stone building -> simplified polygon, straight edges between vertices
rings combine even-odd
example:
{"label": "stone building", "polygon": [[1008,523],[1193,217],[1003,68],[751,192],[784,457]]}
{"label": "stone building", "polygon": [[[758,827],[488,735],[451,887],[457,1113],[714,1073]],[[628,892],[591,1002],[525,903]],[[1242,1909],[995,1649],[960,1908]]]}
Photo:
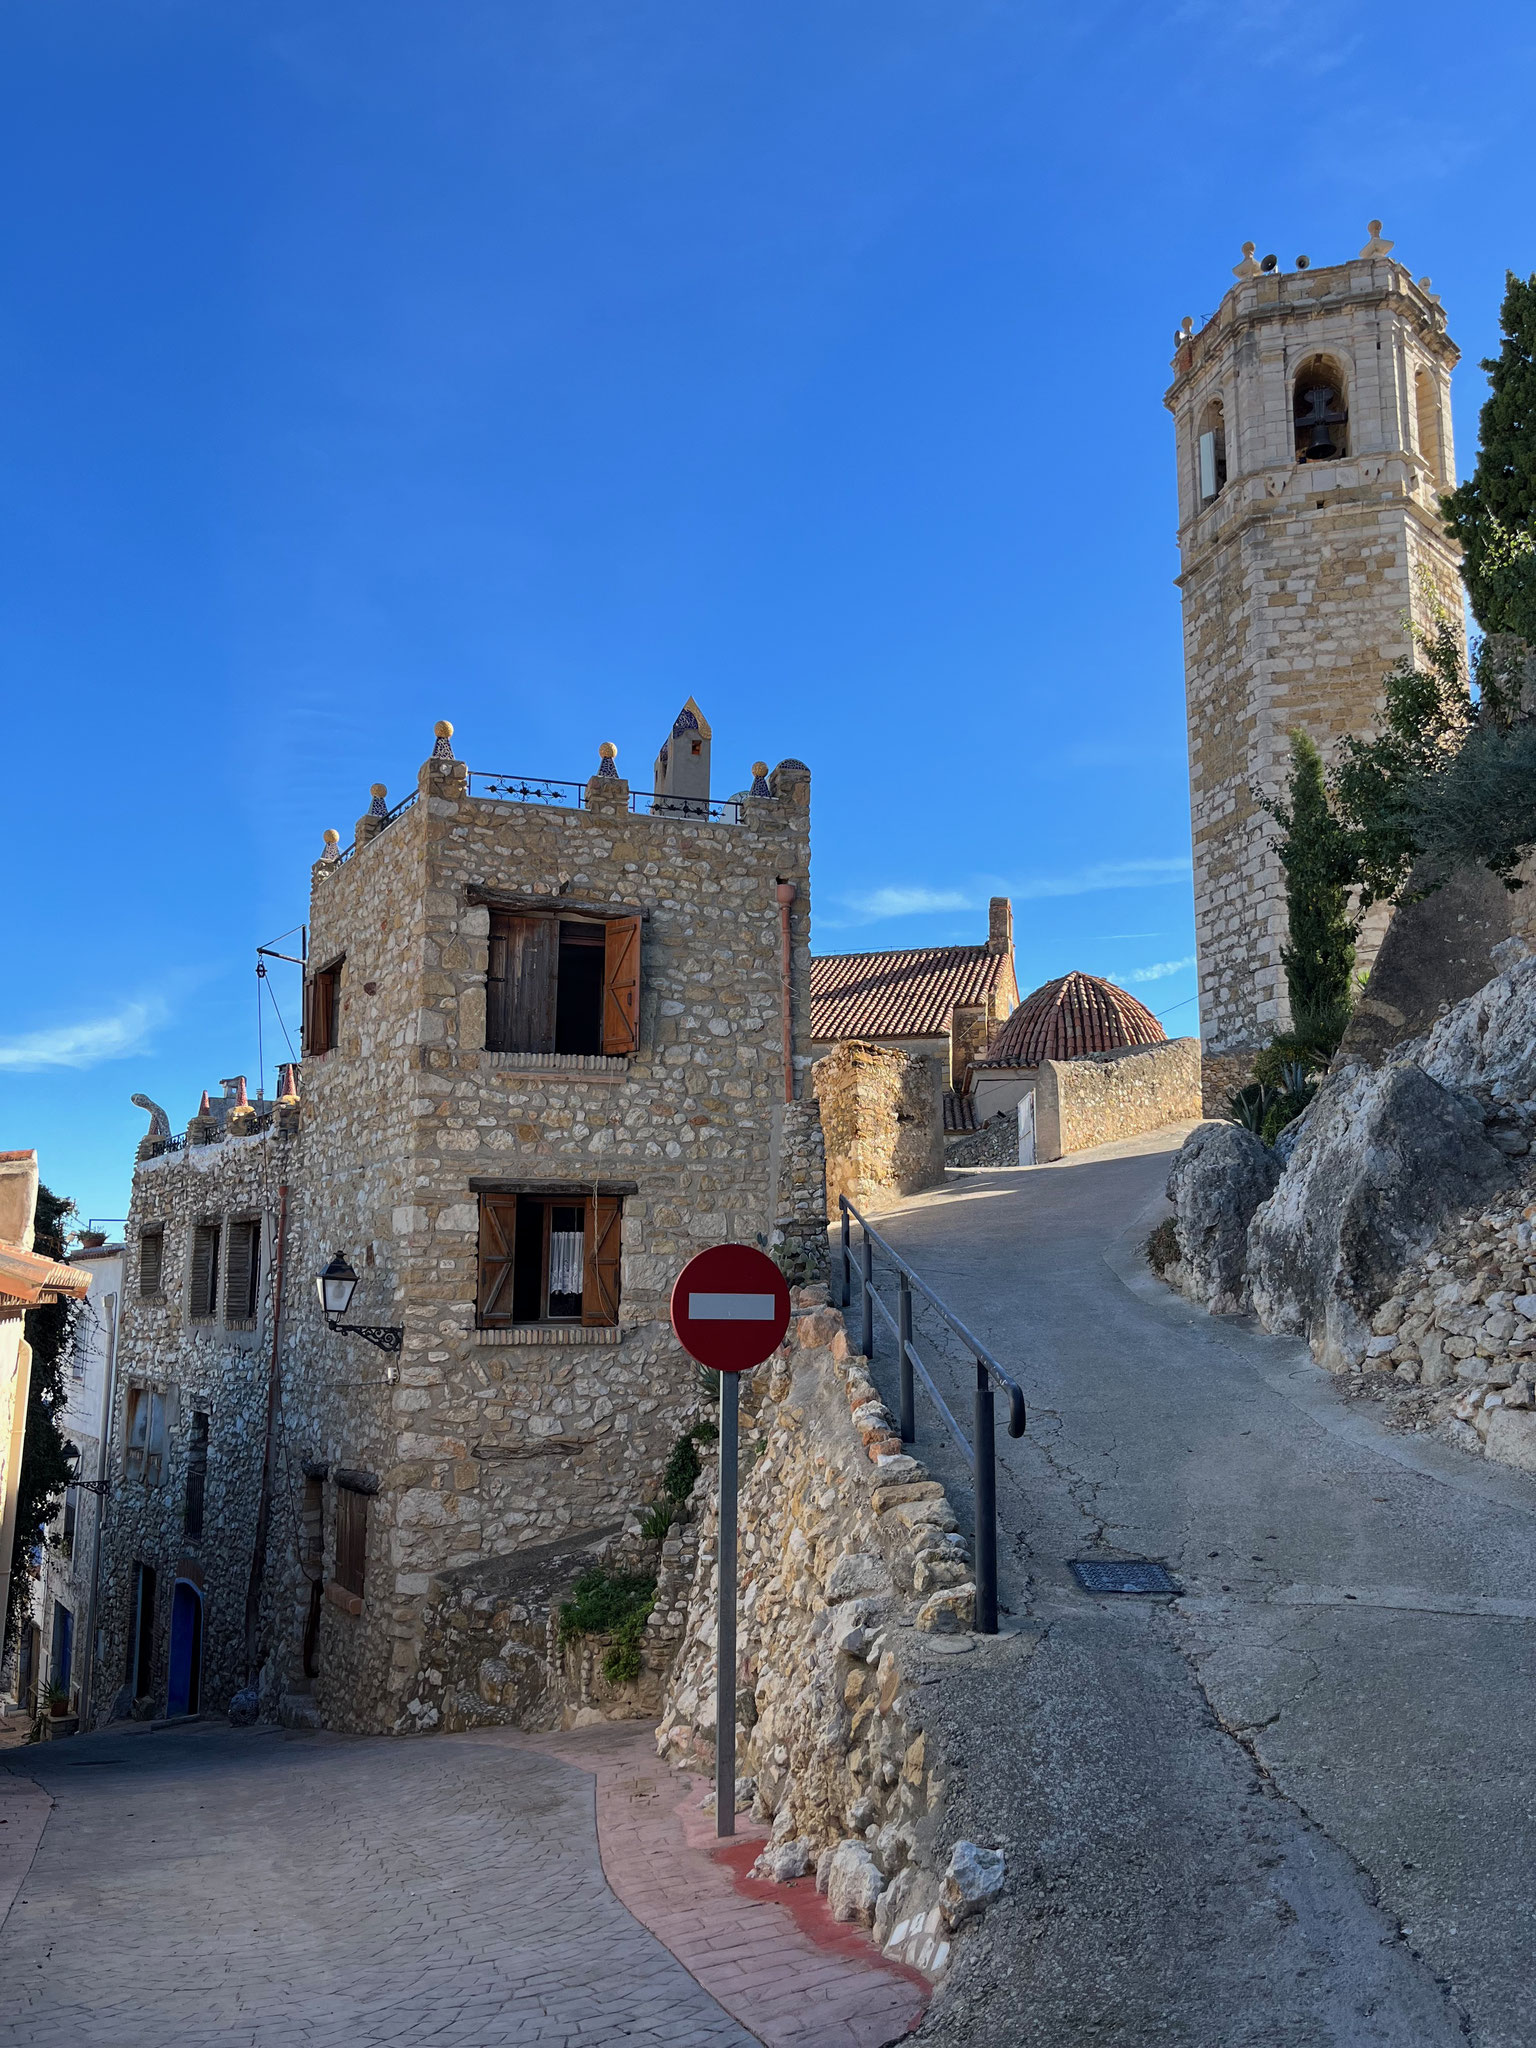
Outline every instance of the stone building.
{"label": "stone building", "polygon": [[811,963],[813,1057],[819,1059],[853,1039],[936,1061],[944,1088],[963,1091],[967,1066],[982,1055],[995,1029],[1008,1017],[1019,1000],[1013,960],[1013,919],[1010,899],[998,896],[989,903],[989,937],[982,944],[916,948],[866,954],[816,955]]}
{"label": "stone building", "polygon": [[70,1715],[87,1715],[92,1675],[106,1443],[125,1246],[91,1229],[68,1257],[68,1264],[90,1278],[71,1346],[60,1427],[68,1444],[74,1445],[76,1482],[69,1485],[48,1532],[33,1600],[33,1617],[40,1630],[39,1672],[43,1688],[57,1687],[70,1696]]}
{"label": "stone building", "polygon": [[[1280,950],[1286,935],[1282,880],[1261,798],[1282,789],[1291,731],[1305,729],[1329,759],[1342,735],[1368,731],[1381,702],[1384,672],[1411,647],[1408,619],[1425,624],[1431,589],[1461,618],[1456,550],[1443,533],[1436,496],[1454,482],[1449,376],[1459,357],[1428,279],[1413,280],[1375,224],[1357,259],[1327,267],[1282,269],[1247,245],[1232,286],[1199,332],[1185,319],[1165,400],[1175,419],[1197,934],[1208,1103],[1221,1103],[1247,1070],[1250,1053],[1289,1021]],[[1385,926],[1380,916],[1363,931],[1359,964],[1368,967]]]}
{"label": "stone building", "polygon": [[[185,1144],[154,1130],[135,1174],[114,1436],[125,1470],[108,1525],[113,1552],[108,1648],[130,1699],[159,1710],[183,1680],[171,1650],[198,1629],[202,1695],[222,1705],[258,1672],[261,1703],[339,1727],[389,1730],[512,1716],[515,1687],[421,1658],[427,1615],[497,1607],[498,1561],[617,1527],[655,1485],[697,1397],[696,1373],[668,1326],[669,1287],[689,1256],[724,1238],[768,1245],[797,1279],[826,1271],[819,1123],[803,1088],[810,1061],[809,770],[792,760],[724,802],[697,781],[709,729],[694,706],[673,728],[656,792],[632,796],[608,748],[584,787],[469,772],[445,723],[409,799],[390,810],[382,787],[346,850],[332,832],[312,877],[302,1070],[266,1118],[249,1103],[193,1120]],[[323,1315],[315,1282],[328,1269],[357,1283],[340,1314]],[[188,1527],[196,1474],[200,1534]]]}

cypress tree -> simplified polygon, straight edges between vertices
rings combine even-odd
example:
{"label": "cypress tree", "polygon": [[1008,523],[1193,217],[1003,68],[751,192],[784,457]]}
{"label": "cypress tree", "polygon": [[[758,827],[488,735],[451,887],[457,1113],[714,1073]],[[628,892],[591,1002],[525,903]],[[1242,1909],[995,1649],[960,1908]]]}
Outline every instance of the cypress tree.
{"label": "cypress tree", "polygon": [[1482,360],[1492,388],[1480,416],[1480,447],[1472,478],[1440,501],[1448,535],[1460,543],[1464,552],[1462,573],[1478,623],[1486,633],[1514,633],[1536,645],[1536,274],[1523,281],[1510,271],[1500,317],[1503,339],[1498,357]]}
{"label": "cypress tree", "polygon": [[1351,1008],[1356,929],[1347,894],[1357,875],[1358,860],[1350,838],[1330,806],[1323,766],[1317,747],[1303,731],[1291,734],[1291,765],[1286,801],[1270,806],[1283,831],[1278,850],[1285,876],[1289,942],[1282,950],[1292,1017],[1291,1044],[1320,1060],[1329,1057],[1341,1041]]}

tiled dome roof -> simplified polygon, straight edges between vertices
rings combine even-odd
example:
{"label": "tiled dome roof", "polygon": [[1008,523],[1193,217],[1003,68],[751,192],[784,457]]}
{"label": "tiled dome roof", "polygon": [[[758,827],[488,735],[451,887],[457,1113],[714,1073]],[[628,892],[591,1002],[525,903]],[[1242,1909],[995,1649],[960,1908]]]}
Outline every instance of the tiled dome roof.
{"label": "tiled dome roof", "polygon": [[1075,971],[1040,987],[1025,999],[1000,1028],[980,1065],[1035,1068],[1045,1059],[1066,1060],[1126,1047],[1164,1043],[1167,1037],[1155,1016],[1133,996],[1106,980]]}

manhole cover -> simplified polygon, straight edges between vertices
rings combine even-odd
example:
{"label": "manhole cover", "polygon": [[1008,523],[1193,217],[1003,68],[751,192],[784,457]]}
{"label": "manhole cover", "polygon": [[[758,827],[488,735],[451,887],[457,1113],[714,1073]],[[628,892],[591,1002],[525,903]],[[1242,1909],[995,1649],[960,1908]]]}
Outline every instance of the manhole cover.
{"label": "manhole cover", "polygon": [[1069,1560],[1069,1567],[1085,1591],[1103,1594],[1182,1594],[1183,1588],[1160,1562],[1138,1559],[1113,1561],[1091,1560]]}

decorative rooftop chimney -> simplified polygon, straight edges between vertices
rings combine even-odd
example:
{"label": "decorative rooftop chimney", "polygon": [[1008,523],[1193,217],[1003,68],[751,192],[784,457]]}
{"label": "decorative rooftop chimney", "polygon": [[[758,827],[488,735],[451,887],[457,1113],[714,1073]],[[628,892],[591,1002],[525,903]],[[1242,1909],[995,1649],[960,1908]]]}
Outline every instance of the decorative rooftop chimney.
{"label": "decorative rooftop chimney", "polygon": [[655,768],[654,792],[657,796],[707,801],[710,793],[710,770],[711,728],[691,696],[674,722],[671,734],[658,755]]}
{"label": "decorative rooftop chimney", "polygon": [[1004,897],[992,897],[989,906],[989,933],[987,948],[988,954],[1005,956],[1011,953],[1013,946],[1013,924],[1011,899]]}

